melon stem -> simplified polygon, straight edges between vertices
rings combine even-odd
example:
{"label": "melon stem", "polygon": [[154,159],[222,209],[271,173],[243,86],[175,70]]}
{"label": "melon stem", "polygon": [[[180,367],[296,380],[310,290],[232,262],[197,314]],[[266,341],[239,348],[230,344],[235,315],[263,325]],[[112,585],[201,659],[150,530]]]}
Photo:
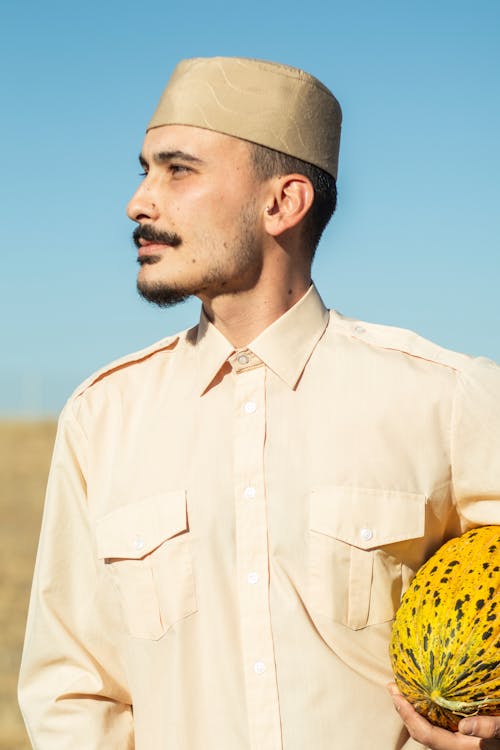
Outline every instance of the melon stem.
{"label": "melon stem", "polygon": [[462,714],[464,711],[470,713],[472,709],[476,709],[489,704],[498,702],[498,699],[490,699],[486,698],[476,701],[458,701],[448,700],[442,696],[438,690],[433,690],[429,696],[432,702],[457,714]]}

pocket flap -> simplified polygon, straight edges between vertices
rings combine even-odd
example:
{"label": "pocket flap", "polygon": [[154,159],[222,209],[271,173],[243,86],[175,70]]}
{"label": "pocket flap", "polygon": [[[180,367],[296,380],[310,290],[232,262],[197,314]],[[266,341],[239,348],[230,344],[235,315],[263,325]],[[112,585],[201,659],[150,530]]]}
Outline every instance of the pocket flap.
{"label": "pocket flap", "polygon": [[424,536],[426,495],[401,491],[343,486],[331,486],[317,489],[311,493],[310,500],[309,516],[311,530],[336,538],[349,544],[363,549],[367,549]]}
{"label": "pocket flap", "polygon": [[160,493],[118,508],[96,521],[96,528],[97,553],[99,558],[120,558],[139,559],[148,554],[168,539],[188,529],[186,498],[185,490]]}

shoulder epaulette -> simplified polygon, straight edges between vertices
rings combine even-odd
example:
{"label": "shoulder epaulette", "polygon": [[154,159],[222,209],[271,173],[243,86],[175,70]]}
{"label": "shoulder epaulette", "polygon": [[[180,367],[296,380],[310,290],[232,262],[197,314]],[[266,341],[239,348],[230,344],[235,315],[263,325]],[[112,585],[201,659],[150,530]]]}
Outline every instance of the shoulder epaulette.
{"label": "shoulder epaulette", "polygon": [[379,324],[370,323],[346,317],[336,311],[332,310],[331,321],[336,329],[347,335],[362,340],[371,345],[385,349],[399,351],[410,356],[419,358],[459,371],[463,370],[472,358],[468,355],[447,349],[423,337],[411,330]]}
{"label": "shoulder epaulette", "polygon": [[73,400],[77,398],[87,391],[92,386],[116,372],[145,361],[160,352],[171,350],[175,349],[182,334],[179,333],[161,340],[147,347],[124,356],[109,363],[91,375],[76,388],[69,400]]}

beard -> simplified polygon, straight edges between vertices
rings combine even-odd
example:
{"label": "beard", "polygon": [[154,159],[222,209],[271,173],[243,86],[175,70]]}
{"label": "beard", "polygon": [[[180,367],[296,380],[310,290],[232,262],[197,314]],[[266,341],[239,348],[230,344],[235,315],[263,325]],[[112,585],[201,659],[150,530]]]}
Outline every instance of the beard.
{"label": "beard", "polygon": [[[189,283],[170,283],[162,280],[148,281],[139,277],[137,281],[137,291],[142,298],[162,308],[167,308],[185,302],[190,296],[201,296],[205,290],[212,296],[234,293],[252,288],[259,277],[262,267],[262,258],[257,238],[257,209],[253,203],[242,212],[236,233],[230,242],[222,242],[227,248],[226,258],[220,260],[211,267],[198,279]],[[176,234],[158,232],[147,225],[136,229],[134,233],[134,242],[138,245],[139,238],[165,243],[182,251],[182,239]],[[154,265],[163,259],[161,255],[142,256],[139,260],[140,265]]]}
{"label": "beard", "polygon": [[[175,285],[170,285],[160,281],[149,282],[140,278],[137,279],[137,290],[140,296],[145,300],[162,308],[167,308],[184,302],[193,294],[188,289]],[[161,256],[154,255],[142,257],[139,261],[141,266],[146,265],[153,265],[161,260]]]}

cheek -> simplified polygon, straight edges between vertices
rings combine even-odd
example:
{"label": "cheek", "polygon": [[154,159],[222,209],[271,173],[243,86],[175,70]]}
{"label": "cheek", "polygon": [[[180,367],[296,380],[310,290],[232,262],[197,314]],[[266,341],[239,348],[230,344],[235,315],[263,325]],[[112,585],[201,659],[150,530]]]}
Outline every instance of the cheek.
{"label": "cheek", "polygon": [[162,203],[162,210],[167,226],[170,222],[170,228],[177,231],[188,242],[189,235],[207,238],[211,235],[221,235],[230,238],[239,224],[241,216],[246,204],[229,189],[228,185],[210,186],[210,190],[203,188],[195,189],[187,182],[176,186],[175,190],[170,189],[168,196]]}
{"label": "cheek", "polygon": [[241,218],[245,211],[245,204],[240,201],[235,200],[234,197],[228,197],[227,193],[221,192],[216,195],[212,204],[208,215],[212,228],[222,231],[231,237],[241,222]]}

